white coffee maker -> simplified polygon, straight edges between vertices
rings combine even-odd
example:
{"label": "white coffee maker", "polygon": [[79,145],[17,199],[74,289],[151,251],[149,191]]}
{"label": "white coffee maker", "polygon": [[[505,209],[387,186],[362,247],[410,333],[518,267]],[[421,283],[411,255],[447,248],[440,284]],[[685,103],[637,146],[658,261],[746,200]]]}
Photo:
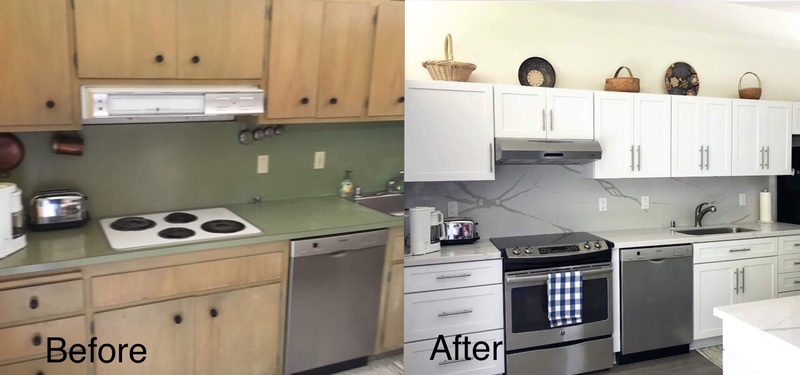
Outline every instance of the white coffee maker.
{"label": "white coffee maker", "polygon": [[409,209],[409,219],[410,255],[422,255],[441,250],[440,241],[445,238],[444,217],[440,211],[436,211],[434,207],[417,207]]}
{"label": "white coffee maker", "polygon": [[15,183],[0,183],[0,258],[3,258],[25,247],[27,243],[24,225],[24,212],[21,197],[22,193]]}

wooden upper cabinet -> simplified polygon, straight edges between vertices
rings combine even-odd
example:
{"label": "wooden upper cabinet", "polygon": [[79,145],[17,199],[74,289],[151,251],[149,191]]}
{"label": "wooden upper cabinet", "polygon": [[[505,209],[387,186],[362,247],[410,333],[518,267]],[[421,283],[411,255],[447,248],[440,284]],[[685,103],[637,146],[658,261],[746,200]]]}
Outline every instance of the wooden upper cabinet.
{"label": "wooden upper cabinet", "polygon": [[353,2],[325,2],[319,72],[319,84],[317,117],[348,117],[363,116],[366,112],[366,102],[368,95],[375,27],[372,20],[375,15],[375,5]]}
{"label": "wooden upper cabinet", "polygon": [[404,115],[404,1],[393,1],[380,4],[378,8],[377,24],[369,99],[368,116],[378,116]]}
{"label": "wooden upper cabinet", "polygon": [[85,78],[175,78],[178,60],[176,41],[177,0],[75,0],[75,22],[78,58],[78,76]]}
{"label": "wooden upper cabinet", "polygon": [[271,119],[280,118],[292,118],[315,117],[317,102],[317,82],[320,59],[320,48],[324,3],[316,0],[274,0],[272,7],[272,23],[269,59],[269,73],[267,89],[267,117]]}
{"label": "wooden upper cabinet", "polygon": [[178,78],[213,79],[257,79],[262,77],[265,44],[263,43],[267,18],[267,0],[178,0]]}
{"label": "wooden upper cabinet", "polygon": [[0,49],[2,56],[0,60],[0,126],[9,125],[51,125],[70,124],[72,115],[72,106],[70,92],[70,76],[71,58],[68,45],[68,17],[67,12],[68,2],[49,0],[1,0],[0,5]]}

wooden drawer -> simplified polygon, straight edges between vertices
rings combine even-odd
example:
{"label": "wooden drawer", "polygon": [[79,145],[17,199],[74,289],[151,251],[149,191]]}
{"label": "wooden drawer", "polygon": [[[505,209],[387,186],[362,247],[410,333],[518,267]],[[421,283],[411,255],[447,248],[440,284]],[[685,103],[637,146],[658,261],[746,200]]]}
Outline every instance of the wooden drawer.
{"label": "wooden drawer", "polygon": [[93,305],[97,307],[183,294],[242,284],[274,280],[280,280],[282,273],[282,252],[205,262],[193,264],[153,269],[96,277],[92,278],[92,293]]}
{"label": "wooden drawer", "polygon": [[[46,355],[47,337],[59,337],[64,339],[67,348],[76,343],[85,343],[85,316],[76,317],[45,322],[8,328],[4,329],[0,329],[0,362],[7,360],[42,355]],[[39,341],[37,346],[35,341],[38,336]]]}
{"label": "wooden drawer", "polygon": [[484,261],[453,263],[427,266],[409,267],[404,268],[405,283],[404,292],[409,293],[476,286],[502,283],[502,264],[501,259]]}
{"label": "wooden drawer", "polygon": [[[429,359],[436,345],[436,339],[406,344],[404,346],[404,366],[406,374],[446,375],[450,374],[467,375],[492,375],[504,373],[505,350],[502,344],[498,347],[498,356],[494,361],[494,343],[503,341],[504,334],[502,329],[485,332],[466,334],[471,343],[482,341],[490,345],[489,357],[483,361],[473,360],[457,362],[444,362],[448,360],[444,353],[437,353],[433,360]],[[445,337],[450,353],[454,356],[453,337]],[[459,354],[463,357],[463,345],[460,345]]]}
{"label": "wooden drawer", "polygon": [[489,285],[485,286],[422,293],[408,294],[404,295],[404,342],[411,342],[436,338],[439,334],[447,336],[464,333],[490,330],[503,328],[503,285]]}
{"label": "wooden drawer", "polygon": [[800,254],[800,236],[788,236],[784,237],[779,237],[779,254]]}
{"label": "wooden drawer", "polygon": [[38,360],[30,361],[4,366],[0,366],[0,375],[87,375],[87,362],[79,363],[74,363],[69,360],[59,363],[48,363],[45,358]]}
{"label": "wooden drawer", "polygon": [[796,272],[800,272],[800,254],[793,254],[791,255],[779,255],[778,260],[779,260],[778,267],[778,274]]}
{"label": "wooden drawer", "polygon": [[715,242],[693,244],[694,254],[694,264],[703,263],[744,259],[777,255],[778,243],[778,238],[764,238],[758,239],[717,242]]}
{"label": "wooden drawer", "polygon": [[387,246],[391,247],[390,248],[389,252],[391,255],[391,262],[402,262],[404,259],[404,251],[405,247],[404,234],[404,227],[395,227],[393,228],[389,228],[388,237],[388,241]]}
{"label": "wooden drawer", "polygon": [[83,281],[78,279],[73,281],[63,282],[5,290],[0,291],[0,324],[58,314],[74,312],[83,309],[84,304]]}
{"label": "wooden drawer", "polygon": [[778,294],[778,298],[784,298],[789,297],[800,296],[800,291],[794,291],[792,292],[788,292],[780,293]]}
{"label": "wooden drawer", "polygon": [[796,291],[800,291],[800,272],[791,273],[781,274],[778,275],[778,293]]}

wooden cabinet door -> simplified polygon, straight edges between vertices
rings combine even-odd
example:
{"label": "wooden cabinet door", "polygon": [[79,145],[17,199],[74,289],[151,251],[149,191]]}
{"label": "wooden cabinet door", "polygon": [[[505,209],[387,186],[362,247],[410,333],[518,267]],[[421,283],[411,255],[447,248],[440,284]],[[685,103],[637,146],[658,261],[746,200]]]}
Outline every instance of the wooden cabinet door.
{"label": "wooden cabinet door", "polygon": [[[4,366],[0,366],[0,374],[5,375],[48,375],[52,374],[63,375],[87,375],[87,363],[74,363],[68,359],[62,363],[49,362],[45,359],[39,360],[30,361]],[[71,345],[72,343],[66,344]]]}
{"label": "wooden cabinet door", "polygon": [[763,107],[757,100],[733,100],[732,131],[732,172],[734,176],[757,175],[764,174],[764,151],[766,147],[768,133],[767,128],[764,124]]}
{"label": "wooden cabinet door", "polygon": [[389,279],[386,291],[384,306],[383,326],[379,327],[380,337],[379,345],[381,353],[382,352],[403,348],[404,322],[403,286],[404,282],[403,278],[404,272],[404,268],[402,263],[391,266]]}
{"label": "wooden cabinet door", "polygon": [[602,158],[594,163],[594,178],[628,178],[634,176],[634,95],[629,93],[607,92],[598,92],[594,98],[594,116],[596,137],[602,148]]}
{"label": "wooden cabinet door", "polygon": [[703,176],[731,176],[732,172],[732,143],[731,139],[732,129],[732,99],[703,98],[703,129],[704,159]]}
{"label": "wooden cabinet door", "polygon": [[280,283],[199,297],[195,298],[194,304],[195,324],[196,329],[195,334],[194,375],[215,375],[219,374],[240,375],[260,375],[277,374],[279,358],[283,354],[279,351],[282,329],[280,321],[282,308]]}
{"label": "wooden cabinet door", "polygon": [[496,137],[524,138],[533,139],[547,139],[546,94],[546,89],[537,87],[502,85],[494,85],[494,131]]}
{"label": "wooden cabinet door", "polygon": [[0,48],[3,52],[0,61],[0,125],[50,125],[67,124],[71,123],[72,109],[70,83],[70,71],[71,63],[68,49],[67,2],[48,0],[2,0],[0,4]]}
{"label": "wooden cabinet door", "polygon": [[366,107],[369,91],[369,83],[375,32],[373,21],[375,14],[375,5],[352,2],[325,2],[319,69],[319,83],[317,117],[350,117],[363,116],[366,112]]}
{"label": "wooden cabinet door", "polygon": [[94,316],[95,331],[99,343],[127,343],[131,345],[139,343],[145,346],[147,353],[146,361],[138,364],[130,361],[105,363],[96,362],[95,375],[132,375],[147,374],[156,375],[193,374],[193,336],[194,328],[192,298],[175,300],[99,313]]}
{"label": "wooden cabinet door", "polygon": [[731,305],[738,303],[739,295],[737,280],[738,261],[728,261],[700,264],[694,265],[694,285],[693,298],[694,320],[693,324],[694,330],[694,340],[718,336],[722,335],[722,320],[712,315],[715,307]]}
{"label": "wooden cabinet door", "polygon": [[372,75],[370,81],[370,89],[368,111],[368,116],[403,116],[404,110],[404,2],[400,1],[380,3],[378,9],[372,67]]}
{"label": "wooden cabinet door", "polygon": [[671,159],[670,155],[671,149],[671,101],[669,96],[649,94],[634,94],[634,135],[636,166],[634,173],[635,177],[645,178],[670,177],[671,169]]}
{"label": "wooden cabinet door", "polygon": [[696,97],[679,97],[673,96],[671,109],[672,113],[671,120],[672,135],[671,140],[672,145],[671,160],[671,177],[686,177],[701,176],[703,172],[701,161],[704,148],[703,141],[703,117],[702,98]]}
{"label": "wooden cabinet door", "polygon": [[778,298],[778,275],[777,271],[778,263],[777,257],[766,257],[762,258],[758,258],[742,260],[737,263],[740,270],[740,302],[742,303]]}
{"label": "wooden cabinet door", "polygon": [[585,90],[548,89],[546,94],[549,120],[547,139],[585,139],[589,140],[594,139],[593,96],[593,92]]}
{"label": "wooden cabinet door", "polygon": [[177,0],[74,0],[75,8],[75,21],[78,61],[78,76],[85,78],[175,78],[178,59],[176,43]]}
{"label": "wooden cabinet door", "polygon": [[266,22],[267,0],[178,0],[178,56],[178,78],[215,79],[234,79],[261,78],[264,65],[264,41]]}
{"label": "wooden cabinet door", "polygon": [[315,0],[273,0],[271,38],[268,69],[267,104],[266,113],[268,118],[315,118],[317,105],[318,69],[320,62],[320,49],[324,2]]}
{"label": "wooden cabinet door", "polygon": [[791,143],[792,123],[792,104],[787,102],[763,102],[765,119],[764,126],[767,127],[768,135],[766,139],[765,162],[764,174],[773,175],[786,175],[791,174],[791,159],[792,147]]}

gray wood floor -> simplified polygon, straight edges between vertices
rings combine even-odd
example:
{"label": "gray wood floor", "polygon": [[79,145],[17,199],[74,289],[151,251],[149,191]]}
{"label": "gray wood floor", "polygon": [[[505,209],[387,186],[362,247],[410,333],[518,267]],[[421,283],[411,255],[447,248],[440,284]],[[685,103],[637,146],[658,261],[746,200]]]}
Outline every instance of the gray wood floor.
{"label": "gray wood floor", "polygon": [[702,375],[723,375],[722,370],[696,352],[692,351],[686,354],[625,365],[616,366],[610,370],[597,372],[592,375],[613,374],[636,375],[664,375],[679,374]]}

